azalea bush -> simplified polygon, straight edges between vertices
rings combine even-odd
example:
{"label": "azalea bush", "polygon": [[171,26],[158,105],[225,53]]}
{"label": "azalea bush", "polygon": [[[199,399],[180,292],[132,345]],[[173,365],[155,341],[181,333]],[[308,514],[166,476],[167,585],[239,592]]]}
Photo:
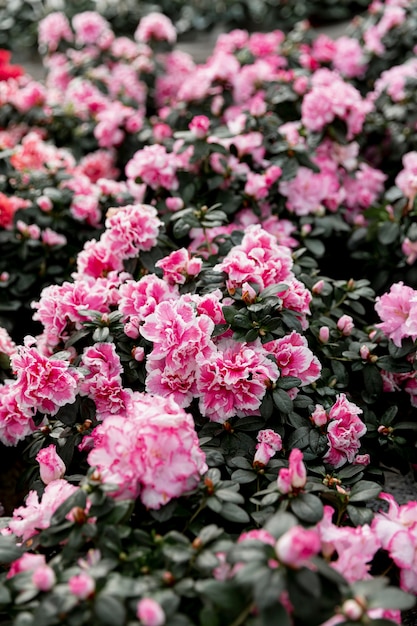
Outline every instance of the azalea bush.
{"label": "azalea bush", "polygon": [[116,34],[131,36],[139,19],[154,11],[162,12],[171,19],[179,34],[187,36],[211,31],[220,26],[224,31],[233,28],[248,28],[252,30],[269,30],[273,28],[289,28],[302,19],[310,19],[319,23],[348,19],[369,5],[369,0],[343,0],[337,3],[333,0],[318,1],[284,0],[217,0],[213,2],[206,0],[148,0],[137,2],[133,0],[67,0],[63,2],[52,0],[12,0],[0,2],[0,45],[15,50],[36,48],[38,22],[52,12],[62,10],[68,18],[85,11],[99,11],[110,23]]}
{"label": "azalea bush", "polygon": [[[384,624],[401,623],[401,615],[415,604],[417,502],[399,504],[384,488],[384,467],[406,474],[417,465],[416,382],[417,301],[416,158],[410,115],[390,112],[412,96],[413,62],[398,58],[376,78],[379,53],[369,47],[369,36],[313,37],[304,22],[289,32],[250,33],[239,29],[220,36],[211,57],[202,65],[175,49],[177,31],[166,15],[153,13],[140,20],[131,38],[117,35],[106,18],[88,9],[72,16],[55,11],[39,23],[39,46],[44,58],[46,80],[37,83],[5,55],[0,93],[1,146],[0,219],[2,254],[0,261],[0,443],[14,469],[15,496],[11,501],[3,489],[0,542],[0,612],[3,623],[18,626],[35,624],[179,626]],[[369,20],[378,13],[380,42],[391,29],[405,27],[414,7],[373,3]],[[399,147],[384,159],[393,136]]]}

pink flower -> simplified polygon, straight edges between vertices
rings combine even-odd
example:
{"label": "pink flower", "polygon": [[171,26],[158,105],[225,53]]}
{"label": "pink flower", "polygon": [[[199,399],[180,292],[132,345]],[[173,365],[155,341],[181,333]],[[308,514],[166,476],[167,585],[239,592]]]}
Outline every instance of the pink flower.
{"label": "pink flower", "polygon": [[75,400],[81,376],[77,370],[71,367],[68,362],[57,358],[49,358],[42,355],[34,348],[21,346],[11,360],[13,369],[16,374],[16,384],[17,398],[23,407],[34,408],[46,414],[55,415],[61,406],[72,404]]}
{"label": "pink flower", "polygon": [[39,568],[45,565],[45,556],[40,554],[34,554],[29,552],[25,552],[21,557],[11,563],[7,576],[8,579],[22,572],[30,571],[34,571]]}
{"label": "pink flower", "polygon": [[85,572],[81,572],[81,573],[73,576],[69,579],[68,583],[70,592],[80,600],[84,600],[88,598],[94,594],[95,588],[95,581],[90,575]]}
{"label": "pink flower", "polygon": [[135,392],[128,410],[119,415],[110,416],[92,432],[94,447],[88,455],[88,462],[99,471],[103,482],[115,485],[118,489],[113,493],[116,498],[135,498],[139,496],[144,505],[154,510],[176,497],[195,488],[202,473],[206,472],[205,456],[200,449],[192,417],[182,409],[170,398],[166,399],[148,394],[140,394]]}
{"label": "pink flower", "polygon": [[40,590],[45,592],[50,590],[54,586],[56,582],[56,576],[54,570],[49,566],[44,564],[34,570],[32,577],[32,582],[36,588]]}
{"label": "pink flower", "polygon": [[106,231],[99,240],[108,246],[124,259],[130,258],[137,255],[141,251],[147,251],[155,246],[161,223],[157,216],[155,208],[149,205],[141,204],[134,204],[108,210],[106,222]]}
{"label": "pink flower", "polygon": [[204,115],[198,115],[193,117],[189,125],[189,128],[194,135],[198,139],[202,139],[207,136],[208,131],[210,127],[210,121],[208,117]]}
{"label": "pink flower", "polygon": [[142,622],[143,626],[162,626],[165,622],[166,618],[163,610],[160,605],[156,601],[151,598],[143,598],[138,602],[137,607],[136,614],[139,620]]}
{"label": "pink flower", "polygon": [[382,321],[381,323],[374,325],[378,328],[393,341],[396,346],[400,347],[402,338],[412,337],[413,341],[417,338],[417,292],[410,287],[406,286],[401,281],[392,285],[389,292],[377,297],[375,303],[375,309]]}
{"label": "pink flower", "polygon": [[279,491],[283,494],[287,494],[295,490],[300,490],[305,486],[307,479],[307,472],[306,467],[303,461],[303,454],[299,449],[295,448],[291,452],[289,458],[289,467],[280,469],[277,481]]}
{"label": "pink flower", "polygon": [[329,449],[322,459],[336,468],[340,467],[347,461],[352,463],[360,447],[359,438],[365,434],[367,429],[365,425],[358,416],[362,411],[358,406],[353,403],[348,401],[345,394],[339,394],[335,403],[328,413],[329,420],[327,428],[327,434]]}
{"label": "pink flower", "polygon": [[366,524],[356,527],[338,526],[331,521],[335,510],[327,504],[324,508],[324,515],[321,521],[316,525],[321,541],[323,554],[333,568],[345,577],[351,583],[371,578],[370,571],[372,561],[375,554],[382,545],[374,530]]}
{"label": "pink flower", "polygon": [[347,315],[342,315],[339,319],[337,323],[337,327],[340,332],[345,336],[349,336],[351,333],[354,327],[353,319],[351,316]]}
{"label": "pink flower", "polygon": [[40,472],[41,480],[46,484],[58,479],[63,478],[66,470],[66,467],[60,456],[57,453],[55,444],[50,444],[49,446],[40,450],[36,457],[40,467]]}
{"label": "pink flower", "polygon": [[98,13],[94,11],[85,11],[75,15],[72,19],[72,25],[75,32],[75,38],[77,43],[83,45],[95,45],[104,48],[109,47],[113,40],[114,36],[111,30],[109,22]]}
{"label": "pink flower", "polygon": [[152,12],[142,18],[139,23],[134,34],[134,39],[139,42],[148,43],[155,41],[166,41],[172,44],[176,42],[177,36],[175,28],[169,18],[161,13],[156,12]]}
{"label": "pink flower", "polygon": [[264,344],[264,349],[274,355],[282,377],[289,376],[298,377],[301,381],[301,387],[310,384],[319,378],[321,371],[321,365],[308,346],[306,338],[293,330],[290,334],[282,338]]}
{"label": "pink flower", "polygon": [[198,275],[202,267],[202,260],[195,257],[191,259],[189,252],[184,248],[174,251],[170,254],[157,262],[155,265],[163,270],[165,280],[170,284],[176,284],[180,285],[185,283],[187,279]]}
{"label": "pink flower", "polygon": [[327,413],[322,405],[318,404],[316,404],[314,412],[311,414],[310,418],[312,422],[313,422],[315,426],[321,427],[327,424],[329,418]]}
{"label": "pink flower", "polygon": [[47,485],[40,501],[38,495],[35,491],[30,491],[26,499],[25,505],[18,508],[13,511],[13,516],[9,522],[8,529],[18,537],[20,537],[23,542],[35,535],[41,530],[49,527],[52,516],[61,504],[71,496],[78,488],[62,479],[59,479],[51,482]]}
{"label": "pink flower", "polygon": [[299,526],[294,526],[279,538],[275,546],[275,551],[279,561],[284,564],[292,568],[297,569],[308,565],[310,559],[319,553],[321,546],[319,535],[315,530],[309,530]]}
{"label": "pink flower", "polygon": [[402,160],[403,170],[399,172],[395,180],[395,183],[399,189],[403,192],[404,196],[409,199],[409,205],[411,209],[417,193],[417,152],[413,151],[404,155]]}
{"label": "pink flower", "polygon": [[256,451],[253,462],[254,467],[259,467],[267,465],[269,461],[276,453],[282,449],[282,439],[279,434],[270,429],[260,430],[257,436],[258,443],[256,446]]}
{"label": "pink flower", "polygon": [[12,356],[16,352],[17,348],[15,343],[10,336],[6,329],[0,326],[0,353],[7,354],[5,355]]}
{"label": "pink flower", "polygon": [[51,247],[54,246],[65,246],[67,243],[67,239],[65,236],[58,233],[47,227],[41,234],[41,239],[44,244]]}
{"label": "pink flower", "polygon": [[139,179],[155,190],[161,187],[168,190],[174,190],[178,189],[179,183],[176,174],[178,166],[178,157],[173,153],[168,153],[165,147],[159,144],[155,144],[147,146],[136,152],[132,158],[127,164],[125,170],[127,177],[134,180]]}
{"label": "pink flower", "polygon": [[72,41],[73,35],[68,19],[64,12],[52,12],[40,21],[38,27],[38,38],[39,46],[41,47],[45,46],[50,53],[56,51],[61,40]]}
{"label": "pink flower", "polygon": [[276,381],[279,375],[278,368],[267,357],[267,353],[262,346],[259,340],[250,344],[235,341],[231,339],[223,339],[218,342],[216,349],[206,356],[200,354],[197,358],[198,367],[197,376],[197,384],[200,410],[203,416],[209,417],[211,421],[223,423],[231,417],[259,414],[259,407],[270,383]]}
{"label": "pink flower", "polygon": [[257,283],[263,289],[271,285],[283,282],[293,277],[291,270],[293,263],[290,248],[277,244],[274,237],[262,229],[260,225],[251,225],[245,229],[245,234],[240,245],[234,246],[221,263],[215,266],[215,271],[224,272],[228,275],[227,286],[231,292],[245,283]]}
{"label": "pink flower", "polygon": [[14,381],[0,386],[0,442],[6,446],[16,446],[17,443],[33,432],[36,428],[32,418],[33,418],[36,409],[23,406],[18,400],[17,395],[19,388],[17,383]]}

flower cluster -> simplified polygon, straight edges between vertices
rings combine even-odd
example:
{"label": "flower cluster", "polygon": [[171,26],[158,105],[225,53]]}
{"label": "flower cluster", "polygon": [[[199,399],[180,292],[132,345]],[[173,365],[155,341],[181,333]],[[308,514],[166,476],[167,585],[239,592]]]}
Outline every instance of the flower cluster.
{"label": "flower cluster", "polygon": [[[46,81],[38,83],[25,74],[7,77],[0,85],[0,128],[4,173],[0,180],[0,323],[0,444],[25,467],[18,505],[3,496],[1,602],[16,626],[26,620],[88,624],[141,622],[145,626],[274,622],[321,625],[399,621],[415,595],[415,501],[402,506],[383,492],[383,467],[392,466],[404,473],[417,466],[417,437],[412,418],[417,399],[416,158],[410,139],[385,167],[381,156],[394,114],[384,110],[387,97],[397,106],[407,97],[415,68],[412,62],[373,74],[380,47],[405,21],[408,9],[390,1],[372,4],[370,14],[379,20],[362,37],[314,38],[303,24],[290,33],[235,30],[221,35],[205,64],[175,49],[176,31],[166,16],[151,13],[139,23],[132,38],[117,36],[104,16],[88,10],[69,17],[55,11],[39,24],[39,42],[45,56]],[[393,588],[383,576],[386,570],[392,572]],[[409,122],[397,117],[402,132]]]}

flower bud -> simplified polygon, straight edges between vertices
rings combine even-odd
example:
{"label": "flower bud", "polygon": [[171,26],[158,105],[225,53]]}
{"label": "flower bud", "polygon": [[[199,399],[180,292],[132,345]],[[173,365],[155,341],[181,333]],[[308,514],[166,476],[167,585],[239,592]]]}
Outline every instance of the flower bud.
{"label": "flower bud", "polygon": [[37,455],[36,458],[39,464],[40,474],[41,479],[46,485],[55,480],[62,478],[66,472],[66,467],[60,456],[57,453],[55,445],[52,444],[47,447],[40,450]]}
{"label": "flower bud", "polygon": [[351,316],[347,315],[342,315],[339,319],[337,323],[337,327],[340,332],[345,336],[346,336],[350,335],[354,327],[353,319]]}
{"label": "flower bud", "polygon": [[319,331],[319,339],[321,343],[327,343],[329,339],[330,333],[329,327],[325,326],[322,326]]}
{"label": "flower bud", "polygon": [[44,564],[36,569],[33,573],[32,577],[32,581],[35,587],[36,587],[41,591],[49,591],[54,585],[56,581],[56,577],[53,569],[49,565]]}
{"label": "flower bud", "polygon": [[95,582],[93,578],[85,572],[81,572],[80,574],[72,576],[69,581],[69,588],[71,593],[75,596],[80,599],[86,599],[94,593],[95,589]]}
{"label": "flower bud", "polygon": [[143,626],[162,626],[165,622],[165,614],[162,608],[156,601],[151,598],[143,598],[138,602],[137,609],[137,615],[138,619],[142,622]]}

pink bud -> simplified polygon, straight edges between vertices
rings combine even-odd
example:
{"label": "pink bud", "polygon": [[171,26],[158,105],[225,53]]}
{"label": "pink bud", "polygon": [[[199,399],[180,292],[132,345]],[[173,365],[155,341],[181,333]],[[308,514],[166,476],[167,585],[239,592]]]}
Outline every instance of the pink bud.
{"label": "pink bud", "polygon": [[324,282],[325,281],[321,279],[315,283],[312,287],[312,293],[316,295],[317,295],[321,294],[325,284]]}
{"label": "pink bud", "polygon": [[315,425],[320,427],[325,425],[328,421],[328,417],[327,413],[322,405],[318,404],[317,404],[314,411],[311,416],[311,419]]}
{"label": "pink bud", "polygon": [[353,327],[354,329],[353,319],[351,316],[347,315],[342,315],[339,319],[337,323],[337,327],[341,333],[345,336],[347,336],[351,334]]}
{"label": "pink bud", "polygon": [[51,211],[53,207],[53,204],[50,198],[44,195],[41,195],[37,200],[37,204],[42,211],[47,213]]}
{"label": "pink bud", "polygon": [[367,360],[368,359],[370,355],[370,351],[368,347],[366,345],[362,345],[359,352],[360,352],[360,355],[363,360]]}
{"label": "pink bud", "polygon": [[344,616],[348,619],[353,621],[357,621],[363,616],[364,612],[364,608],[360,605],[356,599],[349,599],[344,602],[342,606],[342,612]]}
{"label": "pink bud", "polygon": [[193,117],[193,118],[189,124],[189,128],[196,138],[201,139],[207,136],[208,131],[210,127],[210,121],[208,117],[204,115],[198,115]]}
{"label": "pink bud", "polygon": [[321,343],[327,343],[329,339],[330,333],[329,327],[325,326],[322,326],[319,331],[319,339]]}
{"label": "pink bud", "polygon": [[56,581],[56,577],[53,569],[49,566],[45,564],[35,570],[32,576],[32,581],[35,586],[41,591],[49,591],[54,585]]}
{"label": "pink bud", "polygon": [[52,444],[47,447],[40,450],[37,455],[36,458],[39,464],[40,474],[41,480],[46,484],[63,477],[66,470],[65,464],[57,453],[55,445]]}
{"label": "pink bud", "polygon": [[132,350],[132,355],[135,360],[139,362],[141,362],[143,361],[145,356],[145,352],[144,348],[140,347],[134,347]]}
{"label": "pink bud", "polygon": [[69,588],[71,593],[75,596],[80,599],[85,599],[89,597],[94,593],[95,589],[95,582],[93,578],[85,572],[81,572],[80,574],[72,576],[69,581]]}
{"label": "pink bud", "polygon": [[278,475],[277,482],[277,487],[281,494],[287,494],[291,492],[292,488],[290,472],[289,468],[281,468]]}
{"label": "pink bud", "polygon": [[165,622],[165,614],[162,608],[156,601],[151,598],[143,598],[138,602],[137,609],[137,615],[138,619],[142,622],[143,626],[162,626]]}
{"label": "pink bud", "polygon": [[276,553],[280,562],[294,568],[299,568],[307,565],[310,558],[316,555],[320,551],[321,543],[319,536],[314,530],[307,530],[300,526],[294,526],[278,539],[275,548]]}
{"label": "pink bud", "polygon": [[167,197],[165,201],[167,208],[171,211],[176,211],[181,209],[184,207],[184,203],[182,199],[178,197]]}
{"label": "pink bud", "polygon": [[303,453],[299,449],[295,448],[291,451],[289,458],[289,467],[291,478],[291,483],[293,488],[299,489],[305,486],[307,478],[307,474],[306,467],[303,461]]}
{"label": "pink bud", "polygon": [[370,464],[370,455],[368,454],[361,454],[363,455],[358,455],[354,458],[353,463],[353,465],[361,465],[366,466]]}

